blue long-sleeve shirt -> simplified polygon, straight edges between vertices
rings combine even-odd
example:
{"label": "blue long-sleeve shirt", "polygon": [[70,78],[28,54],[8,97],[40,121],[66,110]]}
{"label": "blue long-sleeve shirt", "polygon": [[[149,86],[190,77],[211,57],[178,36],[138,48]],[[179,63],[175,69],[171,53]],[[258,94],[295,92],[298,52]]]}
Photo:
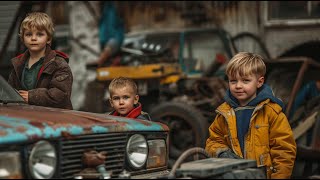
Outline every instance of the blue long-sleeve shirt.
{"label": "blue long-sleeve shirt", "polygon": [[316,81],[311,81],[302,87],[302,88],[298,93],[295,98],[294,102],[290,111],[289,118],[290,119],[291,119],[294,113],[299,107],[300,106],[305,103],[305,102],[310,100],[315,97],[320,95],[320,91],[317,87],[316,85]]}
{"label": "blue long-sleeve shirt", "polygon": [[122,18],[120,18],[119,14],[118,14],[114,5],[114,2],[110,1],[105,1],[107,2],[104,2],[102,15],[99,24],[99,34],[100,44],[102,48],[112,39],[115,41],[118,46],[121,46],[124,40],[124,36],[125,32],[124,23]]}

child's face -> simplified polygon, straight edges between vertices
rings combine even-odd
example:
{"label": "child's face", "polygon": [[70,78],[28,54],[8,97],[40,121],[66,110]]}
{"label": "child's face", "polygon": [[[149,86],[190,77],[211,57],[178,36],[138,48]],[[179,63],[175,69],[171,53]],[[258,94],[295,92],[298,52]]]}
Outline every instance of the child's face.
{"label": "child's face", "polygon": [[121,116],[125,116],[134,108],[134,104],[138,103],[139,97],[139,96],[134,93],[132,89],[127,86],[115,90],[112,94],[109,100],[111,105]]}
{"label": "child's face", "polygon": [[35,28],[30,28],[32,29],[26,29],[23,35],[23,42],[30,52],[36,52],[34,53],[40,52],[44,52],[45,48],[47,43],[50,43],[50,39],[49,39],[48,35],[45,30],[39,30]]}
{"label": "child's face", "polygon": [[239,76],[235,78],[229,77],[229,86],[231,93],[239,102],[241,106],[243,106],[247,105],[250,101],[256,97],[256,93],[257,89],[261,87],[263,85],[264,81],[264,77],[256,77],[258,76],[251,74],[253,75],[251,75],[244,77],[239,77]]}

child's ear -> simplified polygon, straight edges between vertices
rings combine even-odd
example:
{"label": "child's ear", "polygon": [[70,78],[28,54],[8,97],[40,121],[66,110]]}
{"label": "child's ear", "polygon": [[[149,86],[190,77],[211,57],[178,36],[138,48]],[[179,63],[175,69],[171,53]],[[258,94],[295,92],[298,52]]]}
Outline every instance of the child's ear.
{"label": "child's ear", "polygon": [[263,76],[259,78],[258,79],[258,83],[257,88],[260,88],[264,83],[264,77]]}
{"label": "child's ear", "polygon": [[52,37],[51,39],[50,37],[47,41],[47,44],[51,46]]}
{"label": "child's ear", "polygon": [[134,102],[134,104],[137,104],[139,100],[139,95],[135,95]]}

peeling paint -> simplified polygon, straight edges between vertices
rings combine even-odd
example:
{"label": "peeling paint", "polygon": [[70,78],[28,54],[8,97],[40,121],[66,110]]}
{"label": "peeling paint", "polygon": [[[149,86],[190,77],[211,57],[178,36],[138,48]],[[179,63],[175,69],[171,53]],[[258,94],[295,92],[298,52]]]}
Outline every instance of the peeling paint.
{"label": "peeling paint", "polygon": [[7,134],[7,132],[3,130],[0,130],[0,138],[2,136],[6,136]]}
{"label": "peeling paint", "polygon": [[33,140],[46,139],[52,139],[60,137],[72,138],[79,135],[102,133],[104,133],[134,131],[170,131],[166,125],[160,123],[136,119],[131,119],[122,117],[110,116],[103,114],[90,113],[78,111],[73,111],[50,108],[46,108],[37,106],[21,106],[17,105],[15,106],[2,106],[0,109],[0,144],[7,144]]}
{"label": "peeling paint", "polygon": [[17,126],[16,131],[22,133],[26,131],[27,129],[25,127],[21,126],[19,127],[18,128]]}

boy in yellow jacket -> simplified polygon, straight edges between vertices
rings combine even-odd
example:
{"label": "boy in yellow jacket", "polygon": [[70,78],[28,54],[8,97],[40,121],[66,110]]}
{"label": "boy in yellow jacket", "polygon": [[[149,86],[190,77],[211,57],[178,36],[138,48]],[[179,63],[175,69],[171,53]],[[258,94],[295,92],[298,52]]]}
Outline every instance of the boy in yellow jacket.
{"label": "boy in yellow jacket", "polygon": [[232,58],[227,66],[226,71],[229,82],[229,88],[226,93],[225,102],[216,109],[217,115],[214,121],[209,128],[209,137],[206,142],[206,151],[214,157],[229,158],[243,158],[256,160],[258,166],[265,166],[267,171],[267,178],[290,178],[296,156],[296,145],[290,125],[283,111],[283,103],[273,95],[271,88],[264,83],[264,78],[266,71],[266,67],[261,56],[256,54],[245,52],[240,52]]}

